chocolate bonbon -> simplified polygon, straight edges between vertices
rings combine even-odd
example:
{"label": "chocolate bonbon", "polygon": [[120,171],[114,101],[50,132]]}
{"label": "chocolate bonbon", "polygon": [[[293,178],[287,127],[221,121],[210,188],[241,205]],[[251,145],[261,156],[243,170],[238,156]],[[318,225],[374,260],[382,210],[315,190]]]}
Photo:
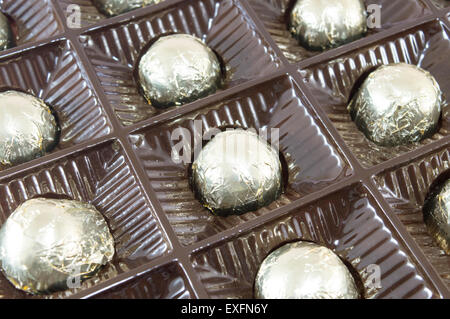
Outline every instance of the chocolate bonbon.
{"label": "chocolate bonbon", "polygon": [[247,130],[236,129],[219,133],[202,149],[198,157],[192,165],[192,177],[194,188],[204,205],[214,213],[221,215],[241,214],[251,210],[255,210],[269,204],[278,198],[281,193],[282,181],[282,170],[279,155],[274,148],[254,132]]}
{"label": "chocolate bonbon", "polygon": [[18,207],[2,226],[0,230],[0,263],[3,272],[10,282],[17,288],[33,294],[42,294],[75,287],[76,284],[94,275],[99,269],[113,258],[114,252],[114,240],[103,217],[92,205],[80,201],[37,198],[26,201]]}
{"label": "chocolate bonbon", "polygon": [[382,66],[370,73],[350,103],[348,109],[356,125],[370,140],[379,145],[386,146],[393,146],[409,144],[420,141],[436,132],[441,114],[442,102],[442,94],[439,85],[431,74],[417,66],[404,63],[396,63]]}
{"label": "chocolate bonbon", "polygon": [[297,38],[300,44],[311,50],[323,50],[339,46],[362,37],[367,31],[367,16],[365,6],[363,0],[338,0],[334,1],[320,0],[297,0],[290,14],[290,30],[294,37]]}
{"label": "chocolate bonbon", "polygon": [[50,108],[44,101],[29,94],[12,90],[0,92],[0,163],[5,167],[22,163],[41,156],[53,149],[58,141],[59,127],[55,117]]}
{"label": "chocolate bonbon", "polygon": [[185,34],[175,34],[162,37],[152,44],[148,50],[142,57],[139,64],[139,81],[144,95],[154,106],[159,107],[177,106],[186,103],[194,101],[216,91],[220,85],[222,79],[221,66],[218,58],[214,52],[199,39],[193,36]]}
{"label": "chocolate bonbon", "polygon": [[349,270],[346,266],[334,252],[327,248],[310,242],[299,242],[285,244],[268,255],[262,263],[255,279],[255,297],[259,299],[358,299],[360,296],[356,283]]}

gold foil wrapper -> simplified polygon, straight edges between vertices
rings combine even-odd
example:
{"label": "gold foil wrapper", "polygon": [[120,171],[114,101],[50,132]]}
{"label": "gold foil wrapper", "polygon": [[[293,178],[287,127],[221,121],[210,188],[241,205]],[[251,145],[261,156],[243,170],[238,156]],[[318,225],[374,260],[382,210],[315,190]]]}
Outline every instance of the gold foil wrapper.
{"label": "gold foil wrapper", "polygon": [[431,192],[427,198],[423,207],[424,221],[430,234],[434,238],[441,249],[444,250],[445,254],[450,255],[450,179],[448,179]]}
{"label": "gold foil wrapper", "polygon": [[14,39],[9,20],[8,20],[7,16],[0,12],[0,50],[5,50],[14,46]]}
{"label": "gold foil wrapper", "polygon": [[256,277],[254,286],[255,292],[256,299],[356,299],[360,298],[360,293],[352,275],[347,267],[334,252],[327,248],[313,243],[301,241],[287,244],[277,249],[267,256],[261,265]]}
{"label": "gold foil wrapper", "polygon": [[310,50],[323,50],[336,47],[363,37],[367,31],[367,14],[363,0],[298,0],[295,4],[290,15],[290,31],[300,44]]}
{"label": "gold foil wrapper", "polygon": [[399,63],[381,66],[369,75],[349,104],[348,109],[354,122],[369,140],[380,146],[392,146],[405,145],[418,142],[434,134],[438,127],[442,106],[442,94],[438,84],[430,73],[416,66],[403,63]]}
{"label": "gold foil wrapper", "polygon": [[222,74],[221,65],[215,53],[199,39],[190,35],[184,34],[175,34],[159,38],[148,50],[141,59],[138,67],[139,79],[140,84],[145,97],[152,105],[162,108],[172,106],[178,106],[195,100],[215,92],[221,84],[222,78]]}
{"label": "gold foil wrapper", "polygon": [[238,130],[229,130],[218,134],[203,148],[192,166],[192,177],[193,187],[203,204],[215,214],[225,216],[235,214],[239,214],[258,209],[271,203],[280,196],[282,188],[282,169],[278,154],[274,148],[252,131]]}
{"label": "gold foil wrapper", "polygon": [[93,0],[94,5],[96,6],[99,11],[109,17],[118,15],[140,8],[153,4],[157,4],[165,0]]}
{"label": "gold foil wrapper", "polygon": [[16,91],[5,91],[0,94],[0,106],[1,110],[0,125],[0,162],[3,167],[20,164],[41,156],[53,149],[57,142],[59,130],[56,120],[49,107],[41,100],[29,94]]}
{"label": "gold foil wrapper", "polygon": [[103,217],[92,205],[78,201],[37,198],[29,200],[20,205],[7,220],[0,230],[0,262],[3,272],[10,282],[17,288],[32,294],[43,294],[75,287],[76,283],[93,276],[103,265],[112,260],[114,253],[114,240]]}

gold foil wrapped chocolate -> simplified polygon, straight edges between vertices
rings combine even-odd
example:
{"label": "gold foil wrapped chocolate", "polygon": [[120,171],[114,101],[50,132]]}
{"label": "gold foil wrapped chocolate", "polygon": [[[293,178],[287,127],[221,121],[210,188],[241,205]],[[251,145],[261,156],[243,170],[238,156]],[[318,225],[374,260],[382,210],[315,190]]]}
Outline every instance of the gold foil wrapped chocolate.
{"label": "gold foil wrapped chocolate", "polygon": [[348,109],[354,122],[368,139],[381,146],[393,146],[410,144],[421,140],[432,135],[436,132],[441,114],[442,94],[438,84],[430,73],[416,66],[403,63],[396,63],[382,66],[370,73],[349,104]]}
{"label": "gold foil wrapped chocolate", "polygon": [[356,299],[360,298],[360,293],[353,277],[349,270],[346,266],[334,252],[327,248],[313,243],[298,241],[300,242],[289,243],[275,250],[266,257],[262,263],[256,277],[254,286],[255,294],[255,298],[260,299]]}
{"label": "gold foil wrapped chocolate", "polygon": [[4,15],[1,11],[0,14],[0,50],[5,50],[14,46],[14,42],[13,35],[11,28],[10,23],[6,15]]}
{"label": "gold foil wrapped chocolate", "polygon": [[70,288],[76,288],[77,283],[92,276],[99,270],[101,266],[112,260],[114,253],[114,240],[103,217],[92,205],[74,200],[62,200],[38,198],[26,201],[17,208],[0,229],[0,262],[3,272],[10,282],[17,288],[32,294],[43,294]]}
{"label": "gold foil wrapped chocolate", "polygon": [[99,11],[109,17],[118,15],[140,8],[150,5],[159,3],[165,0],[93,0],[94,5],[96,6]]}
{"label": "gold foil wrapped chocolate", "polygon": [[222,76],[221,65],[215,53],[199,39],[193,36],[185,34],[175,34],[159,38],[148,50],[141,59],[138,67],[139,81],[145,97],[153,106],[164,108],[164,107],[175,106],[190,102],[215,92],[220,85],[222,80]]}
{"label": "gold foil wrapped chocolate", "polygon": [[367,31],[367,14],[363,0],[298,0],[295,4],[290,14],[290,31],[300,44],[310,50],[323,50],[336,47],[355,40],[364,36]]}
{"label": "gold foil wrapped chocolate", "polygon": [[423,208],[424,221],[430,234],[436,241],[440,248],[448,255],[450,255],[450,179],[448,179],[433,190],[428,196]]}
{"label": "gold foil wrapped chocolate", "polygon": [[56,120],[49,107],[41,100],[29,94],[11,90],[0,93],[0,162],[3,167],[19,164],[41,156],[53,149],[57,142],[59,130]]}
{"label": "gold foil wrapped chocolate", "polygon": [[223,216],[248,212],[267,205],[278,198],[281,193],[282,185],[282,170],[279,155],[274,148],[254,132],[239,129],[222,132],[216,135],[202,150],[192,166],[192,180],[195,191],[204,205],[214,213]]}

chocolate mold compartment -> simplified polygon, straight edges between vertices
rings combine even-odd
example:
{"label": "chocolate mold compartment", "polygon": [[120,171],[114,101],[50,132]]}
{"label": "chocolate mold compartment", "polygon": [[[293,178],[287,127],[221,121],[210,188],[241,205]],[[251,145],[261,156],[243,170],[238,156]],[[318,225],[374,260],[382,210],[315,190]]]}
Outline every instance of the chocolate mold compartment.
{"label": "chocolate mold compartment", "polygon": [[279,59],[257,30],[255,26],[239,3],[232,0],[219,1],[215,0],[197,0],[183,2],[162,11],[108,28],[104,28],[90,32],[80,38],[99,80],[101,85],[117,117],[123,125],[129,125],[174,108],[174,107],[162,110],[149,105],[139,91],[137,82],[134,75],[136,65],[143,51],[151,41],[161,35],[173,32],[192,34],[204,40],[223,60],[227,69],[227,74],[224,89],[236,86],[251,79],[274,72],[280,65]]}
{"label": "chocolate mold compartment", "polygon": [[16,37],[15,41],[17,45],[44,40],[55,36],[63,32],[63,27],[57,15],[53,2],[50,0],[3,0],[0,4],[0,11],[4,13],[10,17],[13,23],[13,27]]}
{"label": "chocolate mold compartment", "polygon": [[[8,216],[22,203],[28,199],[41,196],[48,197],[60,197],[80,200],[93,204],[105,218],[114,237],[116,254],[112,262],[108,264],[94,277],[82,283],[81,287],[39,297],[54,298],[62,298],[107,280],[166,254],[172,248],[159,225],[154,212],[150,207],[137,179],[134,175],[126,156],[118,143],[110,141],[81,152],[38,167],[20,172],[9,178],[0,179],[0,219],[3,224]],[[13,287],[1,272],[0,277],[0,298],[28,298],[33,297]]]}
{"label": "chocolate mold compartment", "polygon": [[[336,146],[332,144],[306,101],[297,85],[290,76],[285,75],[225,98],[219,102],[156,126],[135,132],[130,137],[134,149],[140,160],[159,201],[181,243],[187,245],[199,241],[253,219],[308,194],[318,191],[351,175],[353,171]],[[175,163],[171,156],[173,147],[180,142],[180,137],[175,135],[172,141],[172,134],[178,130],[186,129],[190,133],[183,134],[184,141],[190,141],[192,147],[194,136],[201,141],[203,133],[210,132],[212,128],[224,128],[235,127],[250,128],[270,134],[272,128],[279,128],[279,149],[287,163],[288,181],[283,195],[269,206],[238,216],[220,217],[214,215],[200,204],[189,185],[189,171],[190,163]],[[193,147],[186,149],[193,154]]]}
{"label": "chocolate mold compartment", "polygon": [[19,52],[0,60],[0,90],[13,89],[26,92],[42,99],[53,108],[57,115],[61,131],[60,141],[55,149],[63,149],[89,140],[107,135],[112,132],[112,127],[87,79],[87,76],[71,46],[68,41],[62,41]]}
{"label": "chocolate mold compartment", "polygon": [[[330,195],[306,207],[297,209],[280,218],[266,223],[248,232],[228,241],[224,241],[196,252],[191,258],[193,265],[210,298],[253,298],[253,287],[256,274],[263,260],[270,252],[286,243],[298,240],[312,241],[325,246],[336,252],[353,270],[356,280],[359,278],[364,287],[364,298],[434,298],[438,297],[429,283],[424,280],[398,241],[397,235],[388,228],[385,217],[373,198],[363,185],[355,184]],[[377,282],[375,269],[379,270],[380,275]]]}
{"label": "chocolate mold compartment", "polygon": [[448,146],[409,162],[401,166],[388,169],[375,176],[374,180],[381,193],[397,215],[411,235],[440,275],[442,279],[450,290],[450,256],[445,254],[439,247],[427,230],[423,220],[422,208],[430,187],[441,174],[446,173],[450,166],[450,154]]}
{"label": "chocolate mold compartment", "polygon": [[99,294],[94,296],[95,299],[192,299],[195,295],[184,272],[177,262],[157,268],[139,276]]}
{"label": "chocolate mold compartment", "polygon": [[450,52],[449,30],[442,22],[436,20],[401,33],[372,45],[344,54],[333,60],[313,65],[299,71],[320,107],[324,110],[345,142],[363,166],[368,167],[379,164],[425,145],[439,140],[444,136],[449,135],[450,121],[447,104],[444,100],[439,130],[431,137],[416,144],[393,147],[385,147],[379,146],[367,139],[352,120],[347,109],[351,96],[362,83],[364,78],[377,67],[384,64],[402,62],[417,65],[429,71],[436,79],[447,99],[450,95],[450,78],[448,74],[450,63],[448,56]]}
{"label": "chocolate mold compartment", "polygon": [[[309,50],[301,46],[288,30],[289,13],[295,2],[291,0],[248,0],[262,22],[288,60],[293,63],[321,54],[321,52]],[[422,0],[365,0],[366,7],[370,5],[377,5],[381,6],[380,16],[381,18],[381,28],[369,28],[366,37],[388,29],[400,23],[407,22],[412,22],[416,20],[420,17],[431,12]]]}

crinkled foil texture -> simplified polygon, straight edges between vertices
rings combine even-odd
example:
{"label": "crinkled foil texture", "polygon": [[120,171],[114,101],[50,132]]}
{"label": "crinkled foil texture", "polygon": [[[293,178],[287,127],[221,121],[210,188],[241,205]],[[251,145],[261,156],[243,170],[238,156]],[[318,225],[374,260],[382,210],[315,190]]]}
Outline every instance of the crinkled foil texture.
{"label": "crinkled foil texture", "polygon": [[49,107],[41,100],[29,94],[15,91],[5,91],[0,94],[0,107],[1,111],[0,124],[0,163],[5,167],[18,164],[23,163],[43,155],[47,152],[53,149],[57,142],[59,130],[56,120]]}
{"label": "crinkled foil texture", "polygon": [[349,104],[348,109],[357,127],[365,134],[368,139],[381,146],[392,146],[405,145],[417,142],[434,134],[438,128],[442,105],[442,93],[437,82],[430,73],[416,66],[403,63],[398,63],[381,66],[370,74]]}
{"label": "crinkled foil texture", "polygon": [[279,155],[274,148],[254,132],[243,130],[229,130],[217,134],[202,150],[192,166],[192,180],[195,191],[204,205],[214,213],[218,215],[225,215],[240,214],[260,208],[269,204],[280,196],[282,187],[282,170]]}
{"label": "crinkled foil texture", "polygon": [[96,6],[99,11],[109,17],[115,16],[136,9],[144,7],[150,5],[159,3],[165,0],[93,0],[94,5]]}
{"label": "crinkled foil texture", "polygon": [[426,201],[423,208],[424,221],[430,234],[436,241],[441,249],[443,249],[447,255],[450,255],[450,179],[448,179],[431,192]]}
{"label": "crinkled foil texture", "polygon": [[208,95],[215,92],[221,84],[222,78],[222,72],[220,63],[215,53],[199,39],[190,35],[184,34],[175,34],[159,38],[148,50],[140,60],[138,69],[139,75],[139,81],[144,95],[152,105],[162,108],[172,106],[176,106],[191,102],[197,99]]}
{"label": "crinkled foil texture", "polygon": [[78,201],[38,198],[29,200],[20,205],[7,220],[0,230],[0,261],[3,272],[11,283],[17,288],[33,294],[43,294],[70,288],[71,282],[74,286],[79,278],[79,282],[94,275],[101,266],[112,260],[114,253],[114,240],[103,217],[92,205]]}
{"label": "crinkled foil texture", "polygon": [[358,299],[360,296],[355,280],[347,267],[334,252],[327,248],[313,243],[301,241],[287,244],[277,249],[267,256],[261,265],[255,280],[255,298],[260,299]]}
{"label": "crinkled foil texture", "polygon": [[290,15],[290,28],[291,32],[301,45],[312,50],[323,50],[336,47],[355,40],[364,36],[367,31],[367,14],[363,0],[298,0],[295,4]]}
{"label": "crinkled foil texture", "polygon": [[12,32],[9,20],[8,19],[4,14],[0,12],[0,50],[5,50],[14,46],[14,41]]}

